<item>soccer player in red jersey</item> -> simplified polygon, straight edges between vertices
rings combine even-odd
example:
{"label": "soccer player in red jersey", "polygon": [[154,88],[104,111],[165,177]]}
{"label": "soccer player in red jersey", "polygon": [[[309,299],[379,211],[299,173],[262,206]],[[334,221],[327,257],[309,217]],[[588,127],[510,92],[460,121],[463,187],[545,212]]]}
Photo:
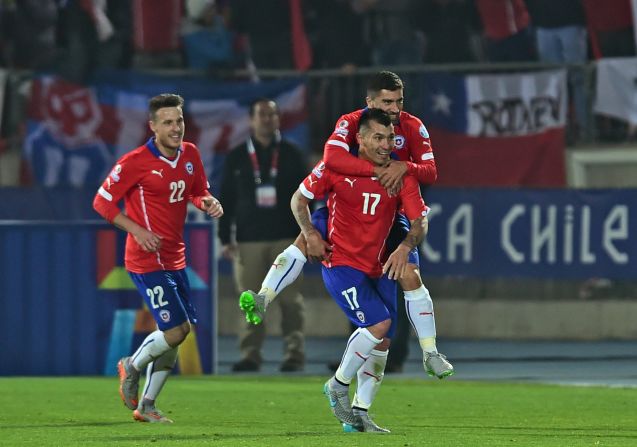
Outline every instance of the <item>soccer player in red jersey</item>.
{"label": "soccer player in red jersey", "polygon": [[[175,94],[162,94],[152,98],[149,104],[150,128],[154,134],[146,143],[120,158],[97,192],[93,204],[95,210],[105,219],[128,233],[125,251],[125,266],[156,321],[158,329],[147,337],[134,354],[119,361],[120,395],[126,406],[133,411],[133,418],[143,422],[172,422],[155,407],[155,401],[176,361],[178,348],[197,321],[196,311],[189,299],[190,287],[186,273],[185,245],[183,233],[188,201],[215,219],[223,214],[222,205],[208,192],[209,185],[198,150],[194,144],[183,141],[185,126],[183,114],[184,99]],[[141,402],[138,398],[139,378],[145,367],[148,371]],[[119,209],[118,203],[124,199],[125,213]]]}
{"label": "soccer player in red jersey", "polygon": [[[390,340],[395,330],[396,312],[396,288],[394,280],[403,277],[407,271],[409,252],[419,244],[425,234],[427,209],[421,196],[416,178],[409,174],[403,178],[404,185],[396,195],[390,195],[375,177],[344,175],[326,168],[308,175],[291,200],[292,210],[308,243],[308,252],[312,251],[312,245],[322,245],[324,238],[332,247],[331,257],[323,260],[322,274],[326,288],[351,322],[358,327],[350,336],[340,364],[334,375],[325,385],[324,389],[333,412],[346,431],[389,432],[374,423],[367,414],[382,381]],[[390,116],[380,109],[371,109],[361,117],[356,139],[360,147],[358,156],[379,166],[387,163],[393,148],[395,136]],[[402,207],[411,224],[410,230],[390,254],[386,256],[386,244],[398,207]],[[327,232],[321,234],[320,214],[310,217],[308,205],[312,199],[327,197]],[[349,384],[357,376],[357,389],[352,406],[349,400]]]}
{"label": "soccer player in red jersey", "polygon": [[[411,174],[423,185],[435,183],[437,172],[428,131],[420,119],[402,110],[404,101],[402,80],[394,72],[380,71],[371,78],[368,85],[367,108],[344,115],[338,120],[334,131],[326,142],[324,150],[324,164],[326,168],[344,175],[367,176],[377,176],[383,186],[393,192],[399,189],[404,175]],[[418,337],[423,353],[423,365],[426,372],[439,378],[444,378],[454,373],[453,366],[437,351],[435,322],[432,299],[420,276],[418,251],[415,247],[410,254],[408,271],[398,280],[403,290],[407,315]],[[248,320],[256,323],[262,319],[268,305],[284,287],[295,280],[307,260],[322,260],[329,256],[330,246],[324,241],[309,241],[301,234],[296,241],[276,258],[275,264],[287,266],[283,269],[270,269],[258,294],[250,291],[244,292],[240,298],[240,305],[246,313]],[[395,141],[393,153],[399,160],[393,160],[382,166],[375,165],[364,159],[354,157],[357,149],[356,137],[361,117],[373,109],[381,109],[389,114],[394,125]],[[395,227],[387,246],[390,250],[408,231],[409,223],[399,213]],[[320,164],[314,169],[315,173],[322,168]]]}

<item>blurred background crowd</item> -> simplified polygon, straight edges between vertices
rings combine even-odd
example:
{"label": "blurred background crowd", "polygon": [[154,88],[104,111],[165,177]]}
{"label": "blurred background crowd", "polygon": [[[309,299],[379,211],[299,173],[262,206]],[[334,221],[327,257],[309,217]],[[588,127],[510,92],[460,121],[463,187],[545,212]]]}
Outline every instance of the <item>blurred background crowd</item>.
{"label": "blurred background crowd", "polygon": [[[565,0],[561,1],[529,0],[270,0],[263,1],[232,0],[1,0],[0,5],[1,28],[0,43],[0,66],[38,70],[56,70],[72,79],[86,79],[96,67],[130,68],[135,67],[186,68],[210,70],[246,68],[252,65],[259,69],[310,69],[333,68],[347,70],[365,66],[550,60],[552,55],[543,46],[543,35],[548,32],[565,32],[566,46],[584,48],[583,60],[635,55],[635,48],[630,0]],[[575,28],[577,32],[566,33],[568,28]]]}

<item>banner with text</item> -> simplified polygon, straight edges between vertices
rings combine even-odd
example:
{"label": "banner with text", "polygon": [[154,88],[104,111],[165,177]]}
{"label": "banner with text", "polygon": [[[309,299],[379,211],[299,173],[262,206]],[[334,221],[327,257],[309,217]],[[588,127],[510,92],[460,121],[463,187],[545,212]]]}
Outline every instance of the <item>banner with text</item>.
{"label": "banner with text", "polygon": [[515,277],[570,279],[598,277],[621,279],[637,279],[635,264],[637,257],[637,194],[630,190],[550,190],[434,189],[428,193],[428,204],[431,208],[429,232],[426,240],[422,245],[422,269],[426,276]]}
{"label": "banner with text", "polygon": [[498,186],[553,187],[565,185],[565,134],[566,112],[568,101],[565,70],[550,70],[530,73],[515,74],[462,75],[443,73],[430,73],[423,75],[423,93],[424,109],[422,117],[431,135],[439,175],[437,186]]}

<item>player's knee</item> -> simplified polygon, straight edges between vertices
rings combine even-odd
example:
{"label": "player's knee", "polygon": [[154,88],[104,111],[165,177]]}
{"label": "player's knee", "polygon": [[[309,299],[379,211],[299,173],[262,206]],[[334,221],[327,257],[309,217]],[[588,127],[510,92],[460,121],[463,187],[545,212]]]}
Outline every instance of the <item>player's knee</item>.
{"label": "player's knee", "polygon": [[403,276],[399,281],[400,284],[403,290],[413,290],[418,288],[423,285],[420,275],[418,266],[410,263],[407,267],[406,272]]}
{"label": "player's knee", "polygon": [[189,322],[185,322],[179,326],[168,330],[163,333],[167,343],[172,347],[175,347],[179,345],[183,342],[190,332],[191,327]]}
{"label": "player's knee", "polygon": [[387,319],[367,328],[370,333],[377,339],[382,340],[389,330],[391,326],[391,319]]}
{"label": "player's knee", "polygon": [[384,337],[382,342],[375,346],[374,349],[378,351],[382,351],[383,352],[388,350],[390,346],[391,341],[389,338],[385,337]]}

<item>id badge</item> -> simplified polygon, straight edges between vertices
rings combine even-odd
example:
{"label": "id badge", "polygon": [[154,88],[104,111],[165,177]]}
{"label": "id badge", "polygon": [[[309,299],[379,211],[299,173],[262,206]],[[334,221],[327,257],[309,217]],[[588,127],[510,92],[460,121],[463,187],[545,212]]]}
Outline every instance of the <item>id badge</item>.
{"label": "id badge", "polygon": [[260,185],[256,187],[256,202],[258,207],[265,208],[270,208],[276,206],[276,189],[274,185]]}

